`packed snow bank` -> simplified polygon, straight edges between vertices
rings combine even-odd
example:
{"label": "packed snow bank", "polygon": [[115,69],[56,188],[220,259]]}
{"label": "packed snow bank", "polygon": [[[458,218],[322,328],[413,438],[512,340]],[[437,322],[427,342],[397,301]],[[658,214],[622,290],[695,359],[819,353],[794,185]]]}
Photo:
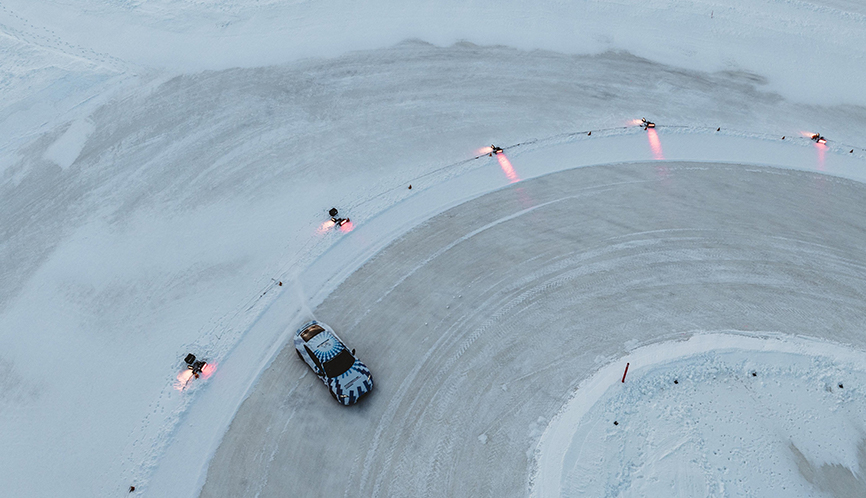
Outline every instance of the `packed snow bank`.
{"label": "packed snow bank", "polygon": [[[537,450],[537,472],[531,490],[534,496],[658,496],[670,494],[681,496],[771,496],[781,492],[787,496],[813,496],[815,488],[843,492],[839,496],[862,496],[866,491],[866,431],[862,416],[866,409],[863,387],[866,380],[866,352],[817,340],[778,335],[760,337],[729,334],[694,335],[687,341],[661,343],[638,349],[606,367],[581,384],[569,402],[547,428]],[[628,363],[629,369],[624,384],[620,381]]]}

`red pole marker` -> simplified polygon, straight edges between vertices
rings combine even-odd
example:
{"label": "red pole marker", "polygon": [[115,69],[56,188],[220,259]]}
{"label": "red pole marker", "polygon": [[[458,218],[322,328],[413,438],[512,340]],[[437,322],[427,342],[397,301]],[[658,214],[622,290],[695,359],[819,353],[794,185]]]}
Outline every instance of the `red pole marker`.
{"label": "red pole marker", "polygon": [[629,365],[629,363],[627,363],[625,369],[621,382],[624,384],[627,373]]}

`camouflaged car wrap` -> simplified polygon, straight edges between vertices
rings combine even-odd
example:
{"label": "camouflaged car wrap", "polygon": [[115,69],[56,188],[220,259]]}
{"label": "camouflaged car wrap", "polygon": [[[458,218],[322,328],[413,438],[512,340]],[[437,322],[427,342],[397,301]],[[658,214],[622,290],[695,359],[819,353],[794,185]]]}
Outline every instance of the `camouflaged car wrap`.
{"label": "camouflaged car wrap", "polygon": [[366,394],[370,392],[373,384],[371,374],[369,370],[363,363],[356,359],[355,363],[348,371],[341,375],[327,380],[328,386],[342,404],[347,405],[353,404]]}
{"label": "camouflaged car wrap", "polygon": [[[365,364],[356,358],[353,364],[346,372],[334,377],[328,377],[324,371],[316,366],[316,362],[310,357],[309,352],[313,354],[319,365],[323,365],[343,351],[348,349],[342,341],[328,325],[314,320],[305,324],[296,331],[294,338],[294,345],[300,356],[325,384],[340,403],[347,406],[355,403],[372,390],[373,384],[371,372]],[[320,325],[324,330],[305,342],[301,336],[302,332],[312,325]]]}

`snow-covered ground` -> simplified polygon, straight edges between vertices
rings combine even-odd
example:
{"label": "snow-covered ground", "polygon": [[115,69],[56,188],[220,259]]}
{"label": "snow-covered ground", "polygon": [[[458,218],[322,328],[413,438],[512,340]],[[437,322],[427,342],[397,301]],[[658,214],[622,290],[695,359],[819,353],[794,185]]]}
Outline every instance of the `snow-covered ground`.
{"label": "snow-covered ground", "polygon": [[[866,491],[866,441],[863,437],[864,398],[860,390],[866,377],[863,353],[830,344],[779,335],[763,338],[716,334],[695,336],[689,341],[659,344],[638,349],[586,380],[548,428],[539,447],[535,495],[604,496],[771,496],[814,496],[818,491],[839,496],[862,496]],[[629,381],[617,380],[622,365],[637,367],[623,373]]]}
{"label": "snow-covered ground", "polygon": [[[857,2],[627,2],[425,4],[334,2],[142,2],[10,0],[0,4],[0,336],[0,488],[3,495],[104,495],[136,488],[195,494],[204,482],[208,464],[235,413],[300,317],[325,301],[343,280],[389,243],[432,216],[512,182],[578,166],[658,159],[762,164],[816,171],[862,181],[866,112],[860,82],[866,81],[864,8]],[[181,391],[174,388],[183,356],[192,350],[218,365],[215,376]],[[464,163],[484,145],[533,141],[509,151],[514,173],[490,157]],[[321,231],[326,210],[334,204],[354,219],[354,232]],[[629,122],[644,115],[681,128],[660,128],[653,141]],[[840,341],[857,344],[856,322],[839,320]],[[832,142],[818,149],[800,133],[822,131]],[[564,382],[562,397],[591,371]],[[520,441],[530,452],[541,430]],[[827,232],[849,230],[831,219]],[[854,248],[840,257],[858,260]],[[562,134],[592,130],[592,136]]]}

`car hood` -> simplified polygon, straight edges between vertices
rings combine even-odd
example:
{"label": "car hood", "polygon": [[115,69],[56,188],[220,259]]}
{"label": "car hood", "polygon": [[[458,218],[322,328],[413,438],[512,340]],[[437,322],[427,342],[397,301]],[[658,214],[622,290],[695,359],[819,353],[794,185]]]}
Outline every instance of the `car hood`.
{"label": "car hood", "polygon": [[349,405],[353,404],[372,390],[373,382],[371,374],[368,368],[360,361],[356,360],[352,367],[340,376],[328,379],[328,385],[330,389],[337,397],[338,401],[345,405]]}

